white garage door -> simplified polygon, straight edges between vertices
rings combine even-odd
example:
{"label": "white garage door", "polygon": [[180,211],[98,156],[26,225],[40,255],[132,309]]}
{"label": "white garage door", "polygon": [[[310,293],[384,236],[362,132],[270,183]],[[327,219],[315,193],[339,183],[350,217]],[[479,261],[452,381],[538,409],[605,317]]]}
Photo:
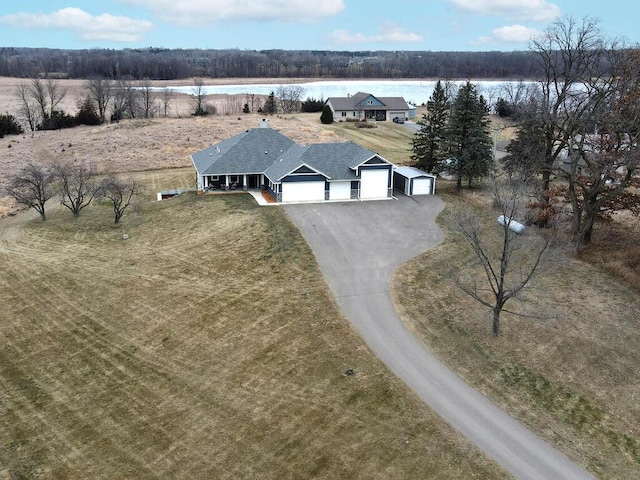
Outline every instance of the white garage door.
{"label": "white garage door", "polygon": [[293,202],[316,201],[324,201],[325,195],[325,182],[324,181],[312,182],[282,182],[282,202]]}
{"label": "white garage door", "polygon": [[350,181],[346,182],[330,182],[330,200],[347,200],[351,198],[351,182]]}
{"label": "white garage door", "polygon": [[388,179],[389,171],[386,169],[361,169],[361,188],[360,196],[362,199],[383,198],[388,197]]}
{"label": "white garage door", "polygon": [[413,181],[413,188],[412,195],[422,195],[431,194],[431,179],[427,178],[415,178]]}

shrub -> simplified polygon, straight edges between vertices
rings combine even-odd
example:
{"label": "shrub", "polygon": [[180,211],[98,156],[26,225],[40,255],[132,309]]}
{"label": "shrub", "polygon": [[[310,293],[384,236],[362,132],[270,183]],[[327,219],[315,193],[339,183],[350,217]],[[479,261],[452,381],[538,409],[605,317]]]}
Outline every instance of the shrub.
{"label": "shrub", "polygon": [[322,113],[320,119],[321,123],[326,124],[332,124],[334,120],[333,115],[331,108],[327,105],[326,104],[323,108]]}
{"label": "shrub", "polygon": [[100,117],[97,112],[95,104],[91,98],[88,95],[84,100],[79,103],[78,108],[78,112],[76,116],[76,123],[79,125],[99,125],[102,123]]}
{"label": "shrub", "polygon": [[52,115],[47,115],[43,118],[41,123],[36,126],[36,130],[56,130],[66,128],[71,128],[77,126],[76,119],[75,117],[68,114],[62,110],[59,111],[55,110]]}
{"label": "shrub", "polygon": [[0,114],[0,139],[5,135],[14,135],[23,133],[23,129],[21,125],[17,122],[14,116],[7,113],[3,114]]}

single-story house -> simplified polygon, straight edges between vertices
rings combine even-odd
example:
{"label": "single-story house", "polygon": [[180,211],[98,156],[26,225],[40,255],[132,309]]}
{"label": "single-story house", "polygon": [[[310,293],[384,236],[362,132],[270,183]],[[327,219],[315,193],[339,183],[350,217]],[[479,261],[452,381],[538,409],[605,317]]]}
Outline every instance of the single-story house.
{"label": "single-story house", "polygon": [[394,188],[408,196],[419,195],[431,195],[435,194],[435,190],[436,176],[425,172],[414,167],[404,166],[394,168]]}
{"label": "single-story house", "polygon": [[392,121],[395,117],[399,117],[403,119],[415,118],[415,109],[412,109],[402,97],[376,97],[371,94],[358,91],[355,95],[346,97],[329,97],[325,102],[332,110],[334,121],[345,121],[349,119],[361,120],[372,119],[379,121]]}
{"label": "single-story house", "polygon": [[252,189],[268,190],[277,202],[320,202],[329,200],[372,199],[391,198],[393,191],[393,164],[377,154],[351,142],[314,144],[305,146],[297,143],[269,127],[267,121],[263,120],[259,128],[248,130],[191,155],[197,174],[197,190],[203,192],[215,190]]}

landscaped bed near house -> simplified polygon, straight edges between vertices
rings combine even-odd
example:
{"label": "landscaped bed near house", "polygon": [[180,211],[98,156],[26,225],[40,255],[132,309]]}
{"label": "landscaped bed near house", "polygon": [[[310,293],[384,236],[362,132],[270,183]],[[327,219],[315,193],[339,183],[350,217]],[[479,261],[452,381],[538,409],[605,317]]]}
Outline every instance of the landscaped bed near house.
{"label": "landscaped bed near house", "polygon": [[234,478],[324,478],[328,479],[451,478],[503,478],[507,476],[425,406],[373,356],[336,307],[308,246],[280,208],[258,207],[252,197],[243,194],[210,196],[188,193],[157,203],[154,191],[168,187],[181,188],[193,178],[191,169],[149,173],[138,176],[149,188],[116,226],[109,205],[92,204],[77,219],[52,202],[46,223],[30,211],[0,220],[0,277],[2,301],[0,312],[0,413],[0,478]]}
{"label": "landscaped bed near house", "polygon": [[[572,258],[550,275],[535,280],[534,289],[527,294],[528,304],[511,303],[509,308],[547,318],[543,321],[503,314],[500,338],[490,336],[490,312],[455,287],[447,272],[453,265],[467,269],[474,269],[474,257],[463,246],[465,241],[449,233],[444,243],[418,257],[397,272],[393,285],[394,296],[402,318],[417,336],[448,365],[504,409],[600,478],[640,478],[640,297],[636,290],[606,272],[602,267]],[[437,189],[447,205],[440,218],[443,229],[452,204],[465,203],[489,226],[496,225],[497,214],[487,207],[490,202],[478,201],[483,193],[465,192],[462,197],[456,196],[448,182],[440,181]],[[600,238],[616,226],[602,226],[593,236]],[[596,242],[590,260],[602,246]],[[619,241],[619,248],[632,244]]]}

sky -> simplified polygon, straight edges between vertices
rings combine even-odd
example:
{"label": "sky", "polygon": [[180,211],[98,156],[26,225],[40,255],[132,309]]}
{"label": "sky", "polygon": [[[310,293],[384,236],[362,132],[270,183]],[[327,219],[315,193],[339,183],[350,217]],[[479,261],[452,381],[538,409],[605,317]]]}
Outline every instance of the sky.
{"label": "sky", "polygon": [[597,20],[604,35],[634,44],[640,43],[640,29],[636,27],[640,14],[640,2],[627,2],[625,7],[611,5],[601,0],[102,0],[32,0],[21,2],[3,0],[0,4],[0,47],[42,47],[69,49],[114,48],[182,48],[260,50],[269,49],[297,50],[476,51],[504,51],[527,50],[532,36],[542,32],[553,23],[571,17],[580,21],[588,17]]}

